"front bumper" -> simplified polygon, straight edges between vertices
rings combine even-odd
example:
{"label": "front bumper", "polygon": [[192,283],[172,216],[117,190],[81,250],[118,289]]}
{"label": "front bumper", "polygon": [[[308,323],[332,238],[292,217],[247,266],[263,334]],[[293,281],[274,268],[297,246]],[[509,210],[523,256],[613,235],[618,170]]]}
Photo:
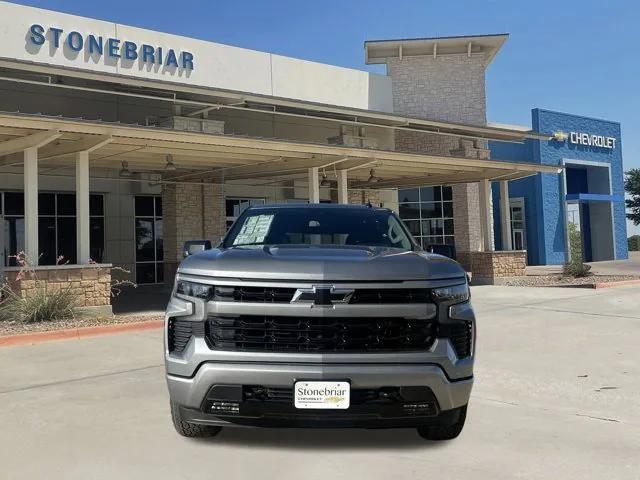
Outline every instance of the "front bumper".
{"label": "front bumper", "polygon": [[[422,425],[450,423],[449,416],[456,414],[453,410],[468,404],[473,378],[450,381],[439,366],[427,364],[392,364],[341,365],[283,364],[219,363],[209,362],[201,365],[192,378],[167,375],[167,379],[171,400],[180,407],[184,418],[190,422],[217,425],[290,426],[323,426],[330,427],[351,426],[374,427],[404,427]],[[438,406],[438,416],[386,417],[374,411],[360,413],[351,408],[342,412],[314,410],[297,411],[289,406],[262,413],[253,412],[251,416],[233,415],[219,416],[204,412],[203,405],[208,391],[215,385],[266,385],[277,387],[290,388],[298,379],[315,380],[349,379],[352,389],[361,389],[387,387],[427,387],[432,391]]]}

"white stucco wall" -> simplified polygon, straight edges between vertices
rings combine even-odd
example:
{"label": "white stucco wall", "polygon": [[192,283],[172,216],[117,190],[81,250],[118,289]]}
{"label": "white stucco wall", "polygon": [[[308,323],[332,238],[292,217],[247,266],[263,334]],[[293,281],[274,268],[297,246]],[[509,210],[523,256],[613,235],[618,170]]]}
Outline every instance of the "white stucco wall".
{"label": "white stucco wall", "polygon": [[[0,30],[0,58],[138,78],[281,97],[353,108],[392,112],[391,78],[362,71],[295,59],[267,53],[137,28],[129,26],[4,2],[0,2],[0,16],[3,20]],[[70,31],[79,32],[86,41],[87,35],[102,36],[105,42],[110,38],[134,42],[139,46],[145,44],[163,48],[166,54],[170,48],[177,52],[187,51],[193,54],[193,69],[170,69],[157,64],[143,63],[141,58],[132,61],[107,56],[106,45],[103,55],[90,55],[86,48],[79,52],[73,51],[65,41]],[[33,45],[30,29],[34,23],[45,28],[46,40],[43,45]],[[54,48],[49,31],[50,26],[63,29],[58,48]]]}

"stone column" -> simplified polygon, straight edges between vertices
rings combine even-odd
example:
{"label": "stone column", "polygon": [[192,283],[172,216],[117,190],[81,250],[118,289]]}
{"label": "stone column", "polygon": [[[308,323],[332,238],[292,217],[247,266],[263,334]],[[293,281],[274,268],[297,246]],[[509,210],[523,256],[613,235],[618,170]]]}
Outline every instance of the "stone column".
{"label": "stone column", "polygon": [[351,204],[361,205],[365,205],[369,203],[374,206],[379,206],[381,202],[380,193],[378,190],[368,189],[361,190],[359,189],[353,189],[348,191],[348,203]]}
{"label": "stone column", "polygon": [[[485,68],[490,60],[486,55],[440,54],[434,55],[407,56],[387,59],[388,74],[392,77],[394,112],[413,117],[478,125],[486,125]],[[453,186],[454,230],[458,259],[466,268],[470,267],[470,252],[481,250],[478,188],[477,184],[457,184]],[[486,141],[410,132],[396,132],[395,142],[396,150],[480,158],[489,158]]]}
{"label": "stone column", "polygon": [[166,183],[162,187],[163,216],[164,230],[164,242],[165,282],[172,283],[177,265],[183,260],[183,250],[184,242],[188,240],[209,239],[215,247],[226,231],[224,198],[222,186],[217,185],[205,185],[197,183],[191,184],[187,183],[173,184]]}
{"label": "stone column", "polygon": [[220,185],[204,185],[203,188],[204,227],[204,238],[212,241],[212,245],[215,246],[221,241],[226,232],[226,212],[223,187]]}

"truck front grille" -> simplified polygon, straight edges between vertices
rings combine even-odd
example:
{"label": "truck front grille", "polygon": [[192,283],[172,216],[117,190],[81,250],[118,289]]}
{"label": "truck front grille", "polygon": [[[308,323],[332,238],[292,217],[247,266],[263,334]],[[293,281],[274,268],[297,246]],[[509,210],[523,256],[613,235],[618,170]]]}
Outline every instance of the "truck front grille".
{"label": "truck front grille", "polygon": [[417,289],[356,289],[349,302],[351,304],[395,304],[418,303],[428,303],[430,300],[428,289],[419,288]]}
{"label": "truck front grille", "polygon": [[[291,303],[297,288],[242,286],[230,286],[216,285],[213,301],[228,302],[280,303]],[[350,297],[349,304],[390,304],[429,303],[429,289],[423,288],[404,289],[398,288],[356,288]]]}
{"label": "truck front grille", "polygon": [[241,315],[237,316],[210,316],[206,324],[206,337],[210,348],[220,350],[275,352],[388,352],[417,351],[429,349],[435,340],[437,333],[437,323],[435,319],[371,318],[349,317],[307,317],[303,318],[282,316],[252,315]]}
{"label": "truck front grille", "polygon": [[239,302],[276,303],[289,303],[292,299],[296,290],[295,288],[265,287],[229,286],[216,286],[214,300],[216,301]]}

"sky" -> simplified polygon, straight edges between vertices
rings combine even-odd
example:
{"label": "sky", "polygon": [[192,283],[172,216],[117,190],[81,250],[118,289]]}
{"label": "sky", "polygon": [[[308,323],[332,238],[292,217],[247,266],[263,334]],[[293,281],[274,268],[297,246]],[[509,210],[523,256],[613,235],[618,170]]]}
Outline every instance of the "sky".
{"label": "sky", "polygon": [[[179,2],[164,0],[82,0],[20,0],[19,3],[222,43],[342,66],[384,73],[384,66],[364,66],[364,40],[499,33],[509,33],[510,37],[487,71],[487,115],[490,122],[531,125],[531,108],[537,107],[617,121],[622,125],[624,169],[640,168],[640,115],[640,67],[637,30],[640,24],[640,2],[629,0],[594,1],[590,0],[525,2],[521,0],[451,0],[447,1],[415,0],[224,0],[183,0]],[[640,227],[630,228],[630,233],[640,233]]]}

